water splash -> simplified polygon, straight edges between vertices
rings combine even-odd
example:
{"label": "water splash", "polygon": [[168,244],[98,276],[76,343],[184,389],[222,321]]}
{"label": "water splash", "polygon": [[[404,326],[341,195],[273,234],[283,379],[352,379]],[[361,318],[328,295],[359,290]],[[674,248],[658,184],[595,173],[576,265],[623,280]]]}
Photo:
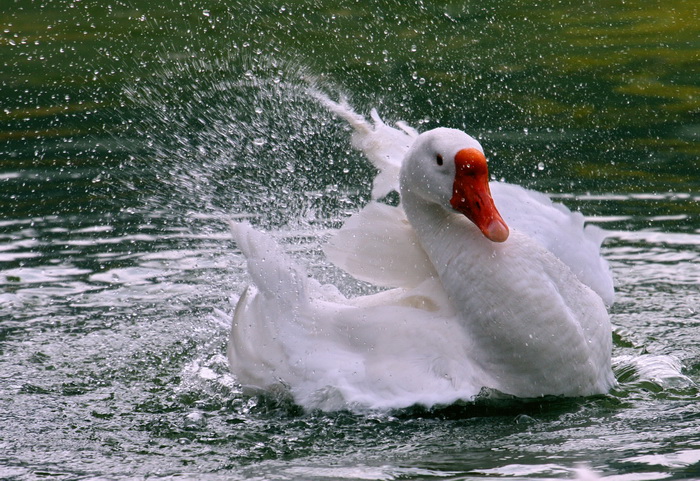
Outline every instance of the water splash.
{"label": "water splash", "polygon": [[[288,249],[301,251],[322,269],[326,266],[314,249],[325,228],[337,226],[344,215],[355,210],[368,199],[373,172],[366,161],[350,148],[347,134],[338,134],[339,123],[308,95],[309,88],[332,90],[304,66],[265,57],[244,57],[237,54],[228,54],[214,59],[192,58],[164,59],[149,77],[126,88],[125,92],[143,115],[128,131],[141,147],[131,161],[142,174],[133,184],[134,190],[144,186],[144,206],[163,213],[184,227],[207,236],[225,230],[224,220],[232,216],[249,218],[264,228],[281,229]],[[618,363],[618,377],[630,389],[673,389],[677,381],[686,379],[673,364],[637,357]],[[201,376],[202,370],[198,368],[188,384],[199,376],[204,385],[213,381]],[[337,281],[340,274],[329,268],[325,280]],[[356,294],[361,288],[353,280],[342,279]],[[213,361],[204,353],[195,360],[202,365]],[[241,286],[219,285],[215,289],[223,291]],[[657,365],[668,369],[661,373],[648,365]]]}
{"label": "water splash", "polygon": [[319,80],[303,66],[264,57],[245,57],[232,53],[216,59],[188,58],[165,60],[150,77],[126,88],[125,93],[142,113],[141,120],[129,129],[132,137],[142,144],[141,153],[131,160],[142,174],[131,188],[155,193],[144,199],[144,205],[161,207],[177,218],[188,217],[190,226],[197,225],[205,230],[218,220],[230,216],[245,216],[266,227],[295,223],[311,224],[335,217],[364,199],[366,192],[350,191],[344,186],[369,184],[372,169],[350,148],[347,139],[331,135],[340,125],[306,93],[310,87],[317,88]]}
{"label": "water splash", "polygon": [[676,357],[668,355],[661,355],[644,354],[640,355],[627,355],[616,357],[614,361],[614,371],[622,389],[619,394],[633,390],[644,390],[656,393],[660,393],[664,391],[681,393],[689,396],[698,391],[695,384],[688,376],[682,374],[682,364]]}

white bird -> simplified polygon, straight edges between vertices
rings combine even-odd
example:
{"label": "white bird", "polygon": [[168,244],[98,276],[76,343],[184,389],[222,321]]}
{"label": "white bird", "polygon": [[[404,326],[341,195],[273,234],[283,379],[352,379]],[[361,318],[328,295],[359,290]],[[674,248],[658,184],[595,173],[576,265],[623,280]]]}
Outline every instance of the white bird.
{"label": "white bird", "polygon": [[[584,225],[584,217],[550,201],[545,195],[505,183],[490,183],[486,158],[479,142],[460,130],[439,128],[421,134],[401,123],[398,130],[384,124],[374,110],[372,125],[347,106],[315,93],[318,100],[353,126],[353,145],[362,150],[380,171],[373,186],[373,201],[345,222],[323,249],[331,262],[359,279],[388,288],[378,294],[347,298],[333,286],[317,283],[268,236],[245,223],[231,223],[233,238],[246,258],[252,285],[242,294],[235,309],[228,349],[231,370],[248,392],[282,390],[304,407],[325,409],[362,408],[377,409],[400,408],[418,404],[428,406],[473,400],[483,389],[521,398],[605,394],[616,383],[611,368],[611,326],[605,305],[613,302],[612,275],[599,253],[603,230]],[[400,206],[393,207],[377,201],[392,190],[400,192]]]}

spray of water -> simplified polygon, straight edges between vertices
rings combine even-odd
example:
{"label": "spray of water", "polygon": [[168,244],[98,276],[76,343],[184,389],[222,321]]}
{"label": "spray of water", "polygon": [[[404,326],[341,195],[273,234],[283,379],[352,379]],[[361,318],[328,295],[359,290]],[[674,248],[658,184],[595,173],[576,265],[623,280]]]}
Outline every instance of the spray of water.
{"label": "spray of water", "polygon": [[[189,58],[168,60],[150,77],[126,88],[126,95],[141,113],[141,121],[130,127],[131,136],[142,146],[132,164],[141,173],[138,188],[144,191],[144,206],[163,211],[194,229],[222,228],[225,218],[243,216],[266,228],[302,224],[306,226],[336,220],[365,200],[373,172],[368,164],[350,148],[346,135],[337,135],[342,124],[325,111],[308,92],[310,88],[319,88],[319,80],[302,66],[269,58],[230,55],[214,59]],[[349,186],[367,186],[361,191]]]}
{"label": "spray of water", "polygon": [[[325,228],[339,225],[347,214],[354,212],[368,200],[374,172],[367,162],[351,148],[343,124],[324,109],[309,92],[313,90],[331,91],[336,90],[303,66],[270,58],[230,55],[212,59],[188,57],[164,60],[151,76],[126,87],[125,93],[134,108],[141,112],[140,120],[129,127],[129,137],[138,147],[133,152],[130,169],[141,173],[131,187],[142,192],[144,208],[157,212],[196,234],[228,236],[225,221],[232,217],[245,217],[265,229],[274,229],[303,247],[305,258],[309,255],[308,242],[313,245]],[[622,356],[615,365],[623,393],[644,381],[663,387],[668,383],[685,385],[687,378],[680,374],[680,365],[662,358],[629,359]],[[224,384],[230,383],[218,352],[211,357],[211,349],[194,361],[189,382],[211,374],[214,365]],[[362,294],[367,287],[353,284],[353,294]],[[325,279],[331,282],[340,275],[331,269]],[[229,292],[241,292],[236,287],[218,286]],[[221,317],[228,320],[231,312],[224,312]]]}

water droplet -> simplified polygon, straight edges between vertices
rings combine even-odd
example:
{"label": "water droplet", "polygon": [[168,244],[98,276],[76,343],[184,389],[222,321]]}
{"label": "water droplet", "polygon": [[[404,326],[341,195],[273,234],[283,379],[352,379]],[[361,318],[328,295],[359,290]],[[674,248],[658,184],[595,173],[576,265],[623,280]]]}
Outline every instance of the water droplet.
{"label": "water droplet", "polygon": [[536,424],[538,421],[534,418],[528,415],[524,414],[519,414],[521,415],[516,416],[515,421],[516,424]]}
{"label": "water droplet", "polygon": [[192,412],[186,416],[183,423],[183,427],[186,429],[203,429],[206,425],[206,419],[202,413],[198,412]]}

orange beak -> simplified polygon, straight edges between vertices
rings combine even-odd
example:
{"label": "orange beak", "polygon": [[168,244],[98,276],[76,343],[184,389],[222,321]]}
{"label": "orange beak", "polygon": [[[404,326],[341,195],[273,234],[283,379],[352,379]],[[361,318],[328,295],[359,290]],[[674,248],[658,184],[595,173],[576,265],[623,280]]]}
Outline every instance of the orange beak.
{"label": "orange beak", "polygon": [[476,149],[471,148],[460,150],[455,157],[456,173],[453,188],[453,196],[450,202],[453,208],[467,217],[480,229],[484,236],[494,242],[503,242],[509,237],[509,229],[495,206],[489,187],[489,179],[487,163],[484,154]]}

